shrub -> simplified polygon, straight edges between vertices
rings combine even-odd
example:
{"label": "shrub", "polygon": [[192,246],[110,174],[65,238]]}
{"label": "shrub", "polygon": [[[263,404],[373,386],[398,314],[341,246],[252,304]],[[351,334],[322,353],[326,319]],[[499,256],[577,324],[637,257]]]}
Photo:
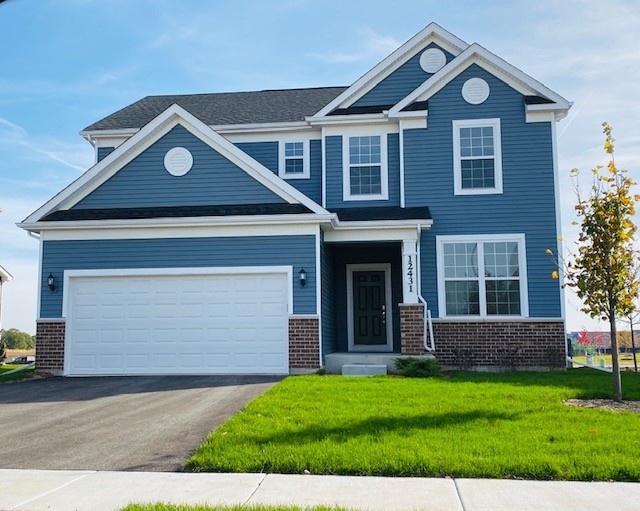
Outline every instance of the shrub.
{"label": "shrub", "polygon": [[404,358],[396,358],[396,368],[399,375],[406,377],[415,377],[422,378],[439,376],[442,368],[440,362],[434,358],[427,358],[408,357]]}

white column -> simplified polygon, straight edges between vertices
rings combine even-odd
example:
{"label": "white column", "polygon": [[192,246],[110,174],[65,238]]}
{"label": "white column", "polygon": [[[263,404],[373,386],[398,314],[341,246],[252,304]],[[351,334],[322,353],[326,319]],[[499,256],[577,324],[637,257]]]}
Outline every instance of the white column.
{"label": "white column", "polygon": [[403,303],[410,304],[415,304],[419,303],[418,296],[417,261],[417,242],[414,240],[403,240],[402,245],[403,291]]}

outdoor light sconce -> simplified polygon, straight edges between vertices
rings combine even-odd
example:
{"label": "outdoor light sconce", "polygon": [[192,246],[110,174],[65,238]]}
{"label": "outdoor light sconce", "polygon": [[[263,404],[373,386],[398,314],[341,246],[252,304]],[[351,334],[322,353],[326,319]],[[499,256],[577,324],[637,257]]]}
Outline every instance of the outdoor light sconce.
{"label": "outdoor light sconce", "polygon": [[300,271],[299,274],[299,282],[301,287],[305,287],[306,286],[306,282],[307,276],[306,271],[302,267]]}
{"label": "outdoor light sconce", "polygon": [[54,281],[54,278],[52,274],[50,273],[47,279],[48,285],[49,288],[51,292],[53,292],[57,289],[56,288]]}

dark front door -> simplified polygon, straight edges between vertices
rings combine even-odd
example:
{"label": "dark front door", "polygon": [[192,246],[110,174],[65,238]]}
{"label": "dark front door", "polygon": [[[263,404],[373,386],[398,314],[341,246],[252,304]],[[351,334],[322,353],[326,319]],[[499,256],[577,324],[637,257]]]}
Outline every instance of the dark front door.
{"label": "dark front door", "polygon": [[380,270],[372,270],[368,271],[353,271],[353,290],[354,346],[383,346],[387,344],[386,312],[386,305],[385,272]]}

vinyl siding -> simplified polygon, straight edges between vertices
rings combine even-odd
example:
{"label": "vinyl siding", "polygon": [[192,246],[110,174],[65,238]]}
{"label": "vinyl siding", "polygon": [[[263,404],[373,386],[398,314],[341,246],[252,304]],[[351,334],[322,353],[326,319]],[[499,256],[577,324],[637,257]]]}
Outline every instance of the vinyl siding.
{"label": "vinyl siding", "polygon": [[322,333],[323,355],[337,351],[337,344],[335,327],[336,315],[335,304],[336,298],[334,257],[332,247],[324,243],[324,233],[321,233],[321,280],[322,284],[321,288],[322,300],[321,304],[322,318]]}
{"label": "vinyl siding", "polygon": [[[421,51],[384,79],[351,106],[374,106],[395,104],[405,97],[425,81],[433,75],[430,73],[426,73],[421,67],[419,62],[422,51]],[[453,55],[432,42],[427,48],[437,48],[442,50],[445,54],[447,63],[454,59]]]}
{"label": "vinyl siding", "polygon": [[[178,125],[158,141],[122,168],[112,177],[74,206],[74,209],[150,207],[160,206],[218,205],[280,203],[285,201],[202,141],[190,133],[183,127]],[[176,146],[185,147],[192,153],[194,161],[192,169],[186,175],[179,177],[173,176],[164,169],[164,157],[168,150]]]}
{"label": "vinyl siding", "polygon": [[[315,245],[315,236],[311,235],[292,236],[162,239],[43,241],[41,312],[41,318],[61,318],[64,287],[63,271],[74,269],[107,269],[247,266],[269,266],[280,265],[293,266],[294,314],[316,314]],[[297,274],[302,266],[307,272],[307,286],[299,287]],[[55,278],[57,289],[52,293],[47,286],[46,279],[50,272]]]}
{"label": "vinyl siding", "polygon": [[[526,237],[527,266],[529,298],[529,312],[531,317],[561,317],[559,282],[549,277],[554,265],[544,249],[556,246],[554,183],[551,123],[526,123],[524,102],[522,95],[477,65],[472,65],[429,100],[428,128],[408,130],[404,133],[405,155],[405,193],[407,207],[428,205],[435,223],[431,229],[423,231],[421,242],[421,263],[422,293],[434,315],[438,315],[436,266],[436,235],[524,233]],[[503,175],[503,194],[493,195],[455,196],[453,178],[453,142],[452,119],[501,118]],[[491,92],[487,101],[479,105],[469,105],[461,98],[461,87],[471,77],[480,77],[488,82]]]}
{"label": "vinyl siding", "polygon": [[111,152],[115,150],[115,147],[101,147],[97,148],[97,161],[101,160],[111,153]]}
{"label": "vinyl siding", "polygon": [[327,204],[328,208],[398,206],[400,206],[400,169],[399,146],[399,134],[387,134],[388,182],[389,200],[343,201],[343,161],[342,157],[343,141],[343,136],[328,136],[325,141],[326,151]]}
{"label": "vinyl siding", "polygon": [[[321,140],[310,140],[310,179],[294,179],[285,181],[306,195],[317,203],[321,203],[322,171],[322,155]],[[277,175],[279,171],[279,142],[254,142],[236,143],[237,147],[251,156]]]}

